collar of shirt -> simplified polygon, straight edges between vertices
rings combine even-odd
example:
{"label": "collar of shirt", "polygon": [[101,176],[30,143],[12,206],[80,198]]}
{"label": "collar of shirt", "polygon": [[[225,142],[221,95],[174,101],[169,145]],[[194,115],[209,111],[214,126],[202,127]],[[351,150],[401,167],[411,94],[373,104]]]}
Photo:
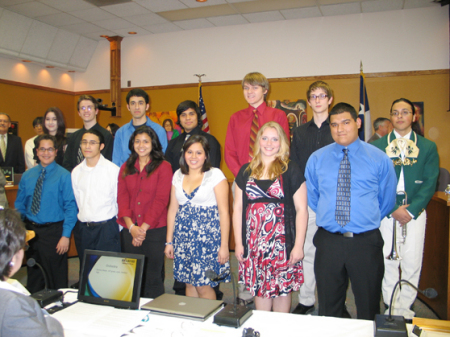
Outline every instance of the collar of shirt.
{"label": "collar of shirt", "polygon": [[46,172],[46,175],[50,174],[56,169],[56,165],[57,165],[55,161],[52,162],[52,163],[45,167],[43,167],[40,163],[38,165],[39,169],[39,173],[43,168],[45,168]]}
{"label": "collar of shirt", "polygon": [[314,120],[314,116],[309,122],[308,127],[316,127],[314,128],[319,129],[321,128],[325,125],[329,125],[329,118],[328,118],[324,121],[322,123],[320,128],[317,125]]}
{"label": "collar of shirt", "polygon": [[196,135],[200,133],[201,129],[199,125],[198,125],[192,130],[190,131],[192,132],[186,133],[188,132],[184,132],[184,137],[185,139],[187,135],[191,136]]}
{"label": "collar of shirt", "polygon": [[348,153],[349,160],[352,160],[350,159],[353,155],[354,157],[359,150],[361,146],[361,140],[358,138],[352,143],[347,146],[343,146],[337,143],[333,143],[335,144],[335,149],[337,153],[344,153],[341,151],[345,148],[349,150]]}
{"label": "collar of shirt", "polygon": [[253,112],[256,108],[257,112],[257,113],[259,119],[263,114],[267,105],[266,104],[264,101],[262,104],[260,104],[257,108],[252,107],[254,106],[249,105],[249,112],[250,110],[253,114]]}
{"label": "collar of shirt", "polygon": [[396,138],[397,139],[401,138],[408,139],[408,141],[411,137],[411,135],[412,131],[411,131],[407,134],[405,136],[401,136],[396,130],[393,130],[394,134]]}
{"label": "collar of shirt", "polygon": [[[25,295],[29,295],[22,291],[23,290],[19,288],[14,286],[15,285],[11,284],[7,281],[0,281],[0,288],[6,290],[12,291],[17,293]],[[18,282],[17,280],[16,282]]]}

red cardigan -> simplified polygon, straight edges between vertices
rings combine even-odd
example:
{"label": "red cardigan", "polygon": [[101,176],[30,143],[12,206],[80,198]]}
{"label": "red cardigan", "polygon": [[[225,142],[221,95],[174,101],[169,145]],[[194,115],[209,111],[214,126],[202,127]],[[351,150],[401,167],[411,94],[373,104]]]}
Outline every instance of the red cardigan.
{"label": "red cardigan", "polygon": [[[167,225],[167,210],[170,196],[172,180],[172,171],[171,166],[167,161],[163,161],[159,167],[148,177],[145,169],[138,173],[123,177],[123,172],[127,163],[124,163],[121,167],[118,179],[118,218],[117,222],[122,226],[127,228],[123,217],[130,217],[132,221],[140,226],[144,223],[151,225],[149,229],[153,229],[163,227]],[[135,165],[139,172],[139,159],[137,159]]]}

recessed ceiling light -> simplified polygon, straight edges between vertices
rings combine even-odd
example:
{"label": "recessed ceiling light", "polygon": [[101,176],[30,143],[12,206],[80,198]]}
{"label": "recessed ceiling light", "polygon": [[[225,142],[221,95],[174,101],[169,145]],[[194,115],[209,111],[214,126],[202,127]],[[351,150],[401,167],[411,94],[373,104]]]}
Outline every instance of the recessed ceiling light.
{"label": "recessed ceiling light", "polygon": [[68,72],[72,73],[76,72],[73,70],[68,70]]}
{"label": "recessed ceiling light", "polygon": [[33,61],[27,60],[22,60],[22,62],[28,63]]}
{"label": "recessed ceiling light", "polygon": [[100,35],[100,37],[104,38],[108,38],[110,36],[106,35]]}
{"label": "recessed ceiling light", "polygon": [[50,66],[46,66],[46,68],[54,68],[56,67],[52,66],[48,65]]}
{"label": "recessed ceiling light", "polygon": [[136,35],[137,33],[138,32],[130,31],[132,32],[128,32],[128,34],[132,35]]}
{"label": "recessed ceiling light", "polygon": [[206,2],[208,0],[195,0],[198,2]]}

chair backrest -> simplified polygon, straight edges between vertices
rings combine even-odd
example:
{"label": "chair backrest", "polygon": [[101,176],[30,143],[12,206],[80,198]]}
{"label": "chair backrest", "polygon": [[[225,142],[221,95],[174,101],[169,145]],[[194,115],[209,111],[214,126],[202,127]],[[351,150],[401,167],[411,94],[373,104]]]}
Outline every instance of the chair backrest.
{"label": "chair backrest", "polygon": [[450,174],[448,170],[444,168],[441,167],[439,170],[440,170],[439,175],[437,182],[436,192],[437,191],[445,191],[446,188],[449,183],[450,185]]}

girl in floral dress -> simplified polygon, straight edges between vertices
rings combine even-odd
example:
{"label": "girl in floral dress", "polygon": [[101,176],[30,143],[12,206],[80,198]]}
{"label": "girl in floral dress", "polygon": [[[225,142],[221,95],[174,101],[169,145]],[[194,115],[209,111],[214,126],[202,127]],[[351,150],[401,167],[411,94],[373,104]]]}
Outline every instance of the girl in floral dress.
{"label": "girl in floral dress", "polygon": [[304,255],[303,248],[308,218],[306,184],[302,173],[296,164],[289,161],[289,144],[286,134],[277,122],[268,122],[261,127],[256,137],[252,161],[241,168],[236,179],[236,184],[233,223],[235,238],[235,254],[239,262],[239,282],[244,284],[255,298],[256,309],[270,311],[289,312],[291,305],[291,291],[298,291],[303,281],[302,260]]}
{"label": "girl in floral dress", "polygon": [[171,198],[167,220],[168,225],[165,254],[169,258],[174,259],[174,278],[180,282],[186,283],[186,295],[192,297],[199,297],[211,299],[216,299],[216,295],[213,289],[219,283],[206,277],[205,272],[211,270],[218,274],[227,274],[221,281],[228,281],[231,277],[226,272],[229,268],[229,252],[228,247],[229,229],[228,184],[224,175],[219,169],[211,167],[209,160],[209,146],[207,140],[204,136],[194,135],[187,140],[183,147],[183,154],[180,160],[180,169],[175,172],[173,176]]}

